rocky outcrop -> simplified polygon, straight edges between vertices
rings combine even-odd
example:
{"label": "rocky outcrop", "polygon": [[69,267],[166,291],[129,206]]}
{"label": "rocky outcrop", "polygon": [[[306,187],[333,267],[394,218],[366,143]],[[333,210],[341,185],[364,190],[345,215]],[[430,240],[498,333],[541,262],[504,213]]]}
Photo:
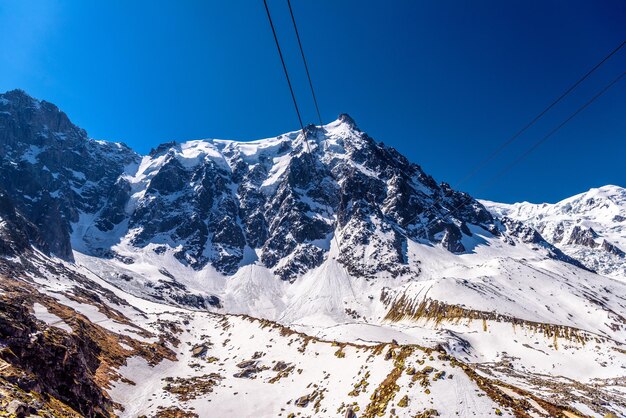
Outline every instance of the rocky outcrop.
{"label": "rocky outcrop", "polygon": [[497,216],[511,218],[535,229],[550,243],[557,247],[566,254],[601,274],[620,279],[626,278],[626,265],[620,255],[626,245],[626,224],[622,221],[626,220],[626,188],[614,185],[607,185],[586,191],[553,204],[546,203],[536,204],[526,202],[511,204],[505,204],[485,201],[484,204]]}
{"label": "rocky outcrop", "polygon": [[53,397],[67,404],[84,416],[95,417],[108,417],[112,415],[113,404],[97,384],[94,375],[100,363],[99,357],[100,349],[97,343],[85,335],[73,335],[54,327],[49,327],[44,331],[25,305],[14,299],[9,302],[0,298],[0,343],[3,347],[0,356],[4,361],[24,372],[7,378],[8,381],[26,392],[32,391]]}
{"label": "rocky outcrop", "polygon": [[538,231],[531,227],[519,221],[507,217],[503,217],[500,219],[508,235],[520,239],[522,242],[530,244],[535,244],[547,250],[547,255],[551,258],[568,263],[588,271],[595,271],[576,259],[567,255],[558,248],[546,241]]}
{"label": "rocky outcrop", "polygon": [[600,247],[604,250],[609,253],[617,256],[623,258],[626,256],[626,253],[622,250],[613,244],[604,239]]}
{"label": "rocky outcrop", "polygon": [[512,236],[519,238],[522,242],[527,243],[539,244],[545,242],[543,238],[537,230],[519,221],[517,221],[507,217],[502,217],[501,221],[505,228],[507,233]]}
{"label": "rocky outcrop", "polygon": [[592,248],[599,246],[595,241],[598,236],[592,228],[584,228],[576,224],[571,231],[568,239],[567,244],[573,244],[580,245]]}

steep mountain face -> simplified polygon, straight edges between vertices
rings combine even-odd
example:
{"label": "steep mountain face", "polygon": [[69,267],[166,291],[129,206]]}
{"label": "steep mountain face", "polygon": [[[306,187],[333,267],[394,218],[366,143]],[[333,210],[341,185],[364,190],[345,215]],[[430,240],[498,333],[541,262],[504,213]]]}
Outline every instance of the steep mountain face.
{"label": "steep mountain face", "polygon": [[[482,203],[435,180],[392,148],[373,140],[346,115],[327,125],[251,142],[212,139],[162,144],[143,157],[121,144],[92,140],[53,105],[15,90],[0,96],[0,345],[12,350],[0,350],[0,407],[24,413],[112,416],[338,416],[455,416],[597,416],[625,410],[623,375],[626,338],[626,282],[594,273],[614,274],[623,267],[624,231],[623,192],[613,187],[552,209]],[[610,255],[615,270],[604,271],[604,260],[592,264],[576,248]],[[59,367],[42,369],[32,356],[59,360]],[[239,392],[254,400],[242,405]],[[552,216],[563,225],[548,223]]]}
{"label": "steep mountain face", "polygon": [[[355,277],[375,281],[373,293],[386,286],[394,288],[433,272],[423,272],[424,254],[411,249],[431,245],[451,254],[474,254],[479,243],[492,245],[485,235],[513,246],[517,242],[535,247],[543,256],[584,267],[543,239],[542,235],[530,226],[510,218],[496,220],[485,207],[470,196],[439,183],[392,148],[379,143],[360,130],[349,116],[343,115],[330,124],[257,141],[201,140],[162,144],[142,158],[124,145],[89,139],[85,131],[73,125],[55,105],[31,98],[20,90],[0,95],[0,149],[3,155],[0,182],[7,203],[24,222],[22,235],[45,253],[85,265],[118,286],[138,296],[199,309],[223,308],[256,315],[260,303],[269,317],[295,320],[318,312],[315,304],[301,301],[307,296],[325,300],[325,314],[337,319],[349,311],[353,315],[370,316],[369,303],[344,300],[344,293],[353,296],[360,283],[352,283]],[[273,277],[292,284],[302,277],[321,275],[322,279],[289,287],[258,282],[258,277]]]}
{"label": "steep mountain face", "polygon": [[[218,140],[196,141],[162,146],[143,159],[137,171],[124,179],[130,186],[125,199],[119,198],[119,212],[125,207],[131,207],[126,237],[133,246],[161,245],[156,251],[175,249],[174,257],[197,270],[209,265],[227,275],[234,274],[242,265],[251,262],[244,257],[249,254],[286,281],[322,264],[333,240],[352,254],[373,254],[368,264],[359,263],[352,257],[341,260],[355,273],[366,275],[385,270],[396,276],[409,272],[403,250],[407,238],[421,238],[443,243],[451,251],[464,252],[461,241],[466,222],[492,225],[492,218],[482,206],[472,200],[464,211],[454,215],[447,221],[428,225],[436,216],[448,211],[465,196],[435,182],[416,165],[410,163],[392,149],[377,143],[360,131],[346,115],[324,128],[308,127],[306,144],[303,134],[291,133],[271,139],[244,143]],[[433,210],[416,221],[410,215],[434,205]]]}
{"label": "steep mountain face", "polygon": [[626,280],[626,201],[626,189],[618,186],[608,185],[566,199],[554,204],[532,204],[527,202],[511,204],[505,204],[483,201],[482,203],[496,216],[502,216],[520,221],[534,228],[549,242],[585,265],[602,274],[619,279]]}
{"label": "steep mountain face", "polygon": [[[456,255],[471,251],[471,224],[505,240],[515,229],[510,224],[497,222],[479,202],[462,192],[453,191],[446,183],[439,184],[392,148],[374,141],[346,115],[323,127],[308,126],[306,133],[294,132],[258,141],[201,140],[162,144],[142,158],[122,144],[92,140],[53,104],[33,99],[19,90],[0,95],[0,148],[3,157],[0,184],[19,213],[36,228],[43,251],[71,261],[76,256],[117,285],[142,296],[198,308],[221,305],[220,299],[228,297],[221,282],[248,266],[262,267],[288,283],[322,266],[325,261],[335,257],[350,276],[374,279],[379,276],[408,279],[420,276],[420,259],[408,255],[409,242],[439,246]],[[533,243],[542,242],[549,257],[573,262],[535,233]]]}
{"label": "steep mountain face", "polygon": [[291,133],[271,139],[244,143],[216,140],[163,144],[142,159],[124,145],[91,140],[52,104],[35,100],[20,91],[13,91],[0,96],[0,149],[3,158],[0,182],[20,212],[38,227],[51,253],[67,259],[72,259],[71,234],[76,248],[97,256],[119,257],[113,246],[121,242],[160,253],[171,251],[180,262],[198,270],[210,265],[223,274],[233,274],[244,264],[256,257],[282,279],[291,280],[322,263],[333,240],[352,256],[339,258],[353,274],[370,275],[384,270],[395,276],[411,273],[403,250],[407,239],[424,240],[441,244],[451,252],[465,252],[461,239],[470,234],[467,222],[495,230],[492,217],[480,204],[468,196],[436,182],[394,150],[376,142],[358,129],[349,116],[343,115],[335,122],[322,128],[308,127],[306,144],[303,134]]}

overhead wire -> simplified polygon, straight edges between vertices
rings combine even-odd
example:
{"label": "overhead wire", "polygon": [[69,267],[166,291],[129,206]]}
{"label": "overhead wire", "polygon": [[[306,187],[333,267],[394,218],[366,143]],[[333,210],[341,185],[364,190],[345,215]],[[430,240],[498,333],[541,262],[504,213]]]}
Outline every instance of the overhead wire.
{"label": "overhead wire", "polygon": [[[509,139],[501,144],[491,153],[487,157],[480,161],[476,167],[457,184],[461,184],[471,178],[505,149],[520,137],[547,113],[573,91],[607,61],[626,45],[626,40],[615,48],[540,112]],[[542,144],[623,78],[626,73],[622,73],[563,121],[497,174],[492,180],[499,178],[517,164],[529,156]],[[308,154],[312,157],[307,135],[287,68],[276,32],[268,5],[267,0],[263,0],[267,15],[281,62],[304,139]],[[289,10],[300,51],[320,125],[323,124],[308,65],[302,44],[290,0],[287,0]],[[401,225],[405,227],[421,215],[428,214],[446,196],[442,195],[433,202],[429,208],[406,221]],[[444,219],[462,208],[473,198],[471,196],[457,206],[443,215],[440,219]],[[336,234],[332,235],[341,254],[341,247],[337,240]],[[426,224],[425,228],[440,218],[436,217]],[[321,186],[321,179],[319,185]]]}
{"label": "overhead wire", "polygon": [[[263,0],[268,19],[273,35],[284,73],[287,81],[302,133],[306,149],[312,163],[314,162],[310,146],[309,144],[307,132],[303,123],[301,115],[293,88],[282,52],[268,4],[267,0]],[[320,124],[322,124],[322,120],[320,114],[306,59],[293,13],[290,2],[288,0],[288,4],[291,17],[301,54],[305,67],[316,109]],[[336,234],[333,234],[333,238],[340,254],[341,254],[341,246]],[[318,182],[318,186],[321,187],[323,179],[320,178]],[[329,214],[331,213],[330,206],[327,204],[327,210]],[[338,217],[336,221],[338,223]]]}
{"label": "overhead wire", "polygon": [[560,129],[605,93],[622,79],[626,75],[626,71],[617,77],[581,106],[560,124],[554,128],[547,134],[539,140],[535,142],[532,146],[506,167],[493,177],[495,178],[499,178],[507,172],[514,166],[526,158]]}
{"label": "overhead wire", "polygon": [[299,109],[294,91],[292,85],[279,42],[272,18],[270,12],[268,5],[267,0],[263,0],[268,19],[270,24],[273,35],[278,53],[281,61],[284,72],[289,88],[300,126],[306,137],[304,126],[302,120],[301,114]]}
{"label": "overhead wire", "polygon": [[[626,41],[623,42],[606,55],[604,58],[597,63],[559,96],[540,112],[523,127],[507,140],[502,143],[491,153],[477,164],[474,169],[459,181],[455,186],[456,189],[463,183],[476,175],[482,169],[505,149],[513,143],[555,106],[573,91],[585,80],[626,45]],[[447,196],[444,194],[435,199],[423,212],[418,213],[414,216],[400,225],[406,227],[421,215],[426,215],[432,212],[438,204]]]}
{"label": "overhead wire", "polygon": [[290,0],[287,0],[287,2],[291,18],[294,28],[302,59],[303,61],[311,92],[316,110],[319,121],[321,126],[323,126],[322,118],[320,113],[318,104],[309,70],[308,65],[302,45],[297,26],[295,18],[293,12]]}
{"label": "overhead wire", "polygon": [[520,136],[530,128],[540,119],[556,105],[560,102],[581,84],[585,80],[623,47],[626,45],[626,41],[624,41],[614,49],[599,62],[573,84],[567,89],[557,98],[553,101],[530,121],[510,138],[502,144],[485,158],[479,162],[475,168],[457,183],[457,186],[472,178],[483,166],[492,160],[502,152],[507,147],[517,140]]}
{"label": "overhead wire", "polygon": [[[626,72],[623,72],[599,91],[586,102],[578,108],[563,121],[544,136],[537,141],[523,153],[497,173],[489,179],[489,183],[484,184],[480,190],[483,190],[491,185],[505,174],[512,168],[529,156],[538,148],[557,132],[584,110],[618,83],[626,74]],[[442,220],[455,213],[462,208],[473,199],[470,195],[458,205],[441,217]],[[439,218],[434,218],[423,227],[426,228],[435,221],[439,220]]]}

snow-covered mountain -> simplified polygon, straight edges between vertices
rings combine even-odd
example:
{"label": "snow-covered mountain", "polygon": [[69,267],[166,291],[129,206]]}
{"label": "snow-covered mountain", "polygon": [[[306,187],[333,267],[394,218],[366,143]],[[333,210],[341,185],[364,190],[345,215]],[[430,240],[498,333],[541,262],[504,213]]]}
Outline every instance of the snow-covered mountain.
{"label": "snow-covered mountain", "polygon": [[533,227],[550,243],[597,272],[617,279],[626,280],[626,188],[612,185],[606,185],[571,197],[554,204],[533,204],[528,202],[509,204],[481,201],[495,216],[511,218]]}
{"label": "snow-covered mountain", "polygon": [[[258,298],[280,305],[287,288],[281,281],[291,282],[308,273],[331,268],[326,264],[338,264],[342,275],[399,282],[420,277],[422,259],[408,254],[412,243],[434,245],[456,255],[471,252],[477,241],[470,224],[491,235],[504,237],[525,233],[519,224],[497,224],[488,211],[471,197],[433,179],[393,149],[371,139],[346,115],[323,127],[308,127],[307,140],[301,132],[293,132],[269,139],[247,142],[204,140],[163,144],[143,158],[121,144],[92,140],[53,105],[33,99],[19,90],[2,95],[3,141],[0,185],[20,213],[37,227],[49,253],[90,266],[113,283],[137,295],[198,308],[221,305],[224,298],[247,304]],[[549,257],[573,262],[537,235],[522,238],[542,246]],[[260,277],[280,278],[277,284],[256,288]],[[270,306],[278,314],[282,306]],[[327,283],[348,289],[352,286]],[[238,280],[224,280],[233,275]]]}
{"label": "snow-covered mountain", "polygon": [[[242,416],[337,416],[351,411],[358,416],[434,416],[470,416],[596,416],[625,410],[623,372],[626,367],[626,282],[595,273],[600,269],[543,234],[550,230],[510,214],[505,206],[485,205],[466,194],[439,183],[392,148],[373,140],[347,114],[326,125],[250,142],[212,139],[163,144],[143,157],[122,144],[93,140],[53,105],[14,90],[0,96],[0,276],[7,313],[1,343],[20,353],[16,358],[2,357],[17,375],[36,375],[41,391],[87,415]],[[58,390],[60,376],[44,374],[21,347],[49,356],[58,351],[58,338],[73,348],[81,334],[89,343],[69,375],[94,393],[77,395],[76,389]],[[622,248],[623,232],[593,227],[615,248]],[[0,381],[0,392],[15,393],[15,381]],[[255,400],[252,406],[243,405],[237,393]],[[44,336],[27,344],[29,333]],[[28,322],[28,333],[16,325]]]}

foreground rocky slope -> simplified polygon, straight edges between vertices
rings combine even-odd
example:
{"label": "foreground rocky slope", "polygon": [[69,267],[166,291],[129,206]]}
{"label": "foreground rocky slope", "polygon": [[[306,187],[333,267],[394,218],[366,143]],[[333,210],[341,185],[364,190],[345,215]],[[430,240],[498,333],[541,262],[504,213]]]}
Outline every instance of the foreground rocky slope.
{"label": "foreground rocky slope", "polygon": [[[582,416],[579,395],[569,395],[572,388],[589,399],[598,411],[618,410],[625,407],[616,382],[587,386],[562,378],[558,380],[536,378],[529,387],[524,383],[525,377],[512,375],[508,357],[497,363],[472,365],[458,359],[459,349],[468,353],[473,349],[451,332],[431,334],[445,342],[429,346],[391,339],[387,342],[349,342],[309,336],[273,322],[246,316],[215,314],[181,309],[136,299],[87,272],[35,252],[24,257],[0,260],[1,351],[0,408],[18,416],[30,414],[53,417],[108,416],[136,417],[144,415],[162,417],[229,416],[424,416]],[[526,333],[521,327],[516,337],[524,341],[530,337],[538,353],[548,349],[547,344],[558,341],[565,346],[564,359],[570,356],[568,347],[577,343],[561,336],[547,342],[543,337]],[[390,338],[420,340],[408,328],[385,331]],[[610,353],[605,357],[606,367],[615,367],[615,355]],[[591,338],[590,345],[602,342]]]}
{"label": "foreground rocky slope", "polygon": [[[551,230],[495,209],[436,181],[391,148],[372,140],[346,115],[325,126],[258,141],[206,140],[164,144],[143,157],[121,144],[91,140],[56,107],[15,90],[0,96],[0,262],[2,311],[0,316],[3,369],[11,371],[0,378],[4,407],[43,411],[55,416],[233,416],[340,416],[351,410],[361,416],[490,416],[597,416],[625,411],[626,283],[594,272],[601,269],[543,234]],[[59,369],[42,370],[32,356],[58,360]],[[621,231],[614,228],[609,241],[618,249]]]}

